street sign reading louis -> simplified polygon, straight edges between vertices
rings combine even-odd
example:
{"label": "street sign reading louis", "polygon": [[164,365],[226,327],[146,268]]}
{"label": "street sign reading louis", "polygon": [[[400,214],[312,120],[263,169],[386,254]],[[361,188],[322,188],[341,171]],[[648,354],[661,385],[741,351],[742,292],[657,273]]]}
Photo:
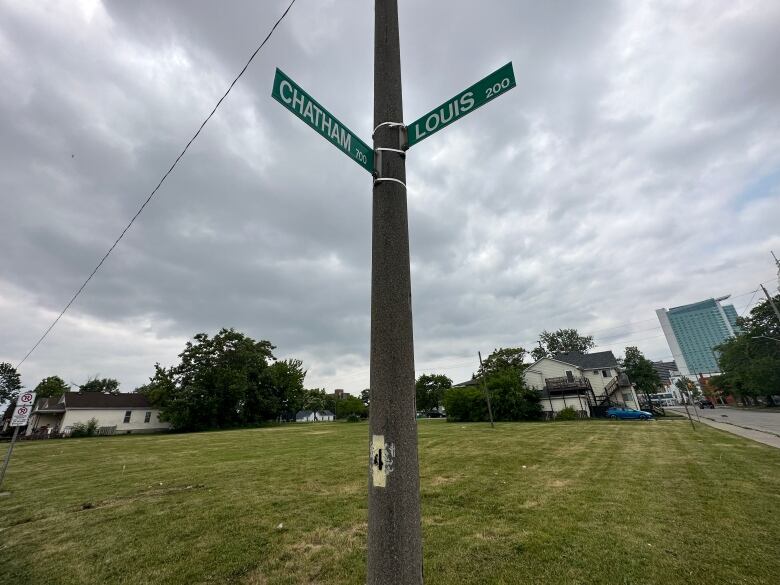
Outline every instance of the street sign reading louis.
{"label": "street sign reading louis", "polygon": [[516,86],[512,63],[510,62],[446,102],[446,103],[430,112],[408,126],[408,145],[411,146],[440,130]]}
{"label": "street sign reading louis", "polygon": [[272,91],[272,97],[302,120],[325,138],[344,152],[370,173],[373,172],[373,149],[361,140],[285,74],[277,68]]}

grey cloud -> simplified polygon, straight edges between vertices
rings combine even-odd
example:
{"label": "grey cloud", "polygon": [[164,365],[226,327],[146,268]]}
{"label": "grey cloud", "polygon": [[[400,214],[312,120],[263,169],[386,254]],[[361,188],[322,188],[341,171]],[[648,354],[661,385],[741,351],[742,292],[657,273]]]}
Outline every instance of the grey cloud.
{"label": "grey cloud", "polygon": [[[476,369],[476,353],[504,345],[532,345],[539,330],[573,326],[585,332],[622,325],[595,338],[616,351],[633,339],[652,357],[666,357],[669,349],[653,330],[654,309],[730,292],[743,293],[773,274],[767,248],[780,246],[774,219],[780,214],[777,192],[733,206],[748,185],[780,168],[778,86],[771,72],[776,46],[777,7],[771,2],[713,2],[707,12],[695,5],[663,6],[639,2],[496,2],[489,5],[440,2],[401,2],[402,58],[407,122],[424,113],[504,63],[513,60],[519,87],[412,149],[407,157],[417,367],[464,377]],[[366,141],[372,124],[373,15],[369,2],[344,2],[299,2],[56,332],[22,369],[27,385],[53,372],[81,379],[98,372],[119,377],[125,390],[143,382],[156,359],[169,364],[191,334],[231,325],[277,344],[279,357],[302,357],[309,369],[309,384],[357,391],[368,384],[371,177],[269,98],[274,67],[282,68]],[[0,312],[7,335],[0,342],[0,359],[16,362],[70,297],[164,171],[287,3],[221,3],[107,2],[89,19],[32,6],[4,6],[0,29],[0,71],[9,89],[0,97],[1,239]]]}

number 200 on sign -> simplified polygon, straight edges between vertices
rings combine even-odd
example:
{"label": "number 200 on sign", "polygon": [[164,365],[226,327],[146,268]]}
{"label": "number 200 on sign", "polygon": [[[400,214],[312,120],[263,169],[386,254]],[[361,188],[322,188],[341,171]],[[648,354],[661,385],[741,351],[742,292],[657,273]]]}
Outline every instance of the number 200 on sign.
{"label": "number 200 on sign", "polygon": [[510,86],[510,82],[509,78],[505,78],[501,80],[501,81],[486,89],[486,93],[485,98],[488,99],[494,97],[502,91]]}

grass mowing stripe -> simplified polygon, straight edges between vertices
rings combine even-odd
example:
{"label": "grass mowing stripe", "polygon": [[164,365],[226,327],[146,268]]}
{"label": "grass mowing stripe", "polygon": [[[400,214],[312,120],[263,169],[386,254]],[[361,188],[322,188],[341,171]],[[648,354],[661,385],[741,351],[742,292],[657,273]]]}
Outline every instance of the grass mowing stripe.
{"label": "grass mowing stripe", "polygon": [[[419,431],[425,570],[426,584],[549,583],[773,584],[780,571],[776,545],[780,540],[780,451],[702,426],[694,433],[685,419],[652,423],[592,421],[528,424],[452,424],[441,421],[421,421]],[[315,583],[356,584],[365,582],[367,425],[363,424],[319,423],[199,434],[78,439],[20,444],[6,481],[12,496],[0,499],[0,582],[71,584]]]}

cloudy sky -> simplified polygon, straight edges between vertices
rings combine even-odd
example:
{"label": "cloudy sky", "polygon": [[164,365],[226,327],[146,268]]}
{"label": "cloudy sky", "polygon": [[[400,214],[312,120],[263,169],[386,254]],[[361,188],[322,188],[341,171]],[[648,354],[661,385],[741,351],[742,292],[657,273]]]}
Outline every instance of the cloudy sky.
{"label": "cloudy sky", "polygon": [[[540,330],[572,327],[594,335],[601,350],[637,345],[654,360],[671,357],[653,310],[731,293],[739,313],[757,300],[752,290],[776,274],[769,250],[780,251],[780,34],[780,3],[773,0],[579,2],[400,0],[405,119],[410,122],[510,60],[514,65],[518,88],[412,148],[407,159],[416,367],[421,372],[443,373],[460,382],[476,368],[476,352],[506,345],[532,347]],[[301,357],[308,369],[307,386],[356,392],[368,385],[371,183],[369,175],[270,98],[274,69],[280,67],[367,142],[372,129],[373,3],[362,0],[299,0],[166,183],[62,321],[20,369],[26,387],[53,373],[75,383],[94,375],[117,377],[126,392],[147,380],[156,361],[171,365],[191,335],[231,326],[277,345],[277,357]],[[0,360],[16,364],[53,320],[131,217],[287,5],[287,1],[2,1],[0,9]]]}

